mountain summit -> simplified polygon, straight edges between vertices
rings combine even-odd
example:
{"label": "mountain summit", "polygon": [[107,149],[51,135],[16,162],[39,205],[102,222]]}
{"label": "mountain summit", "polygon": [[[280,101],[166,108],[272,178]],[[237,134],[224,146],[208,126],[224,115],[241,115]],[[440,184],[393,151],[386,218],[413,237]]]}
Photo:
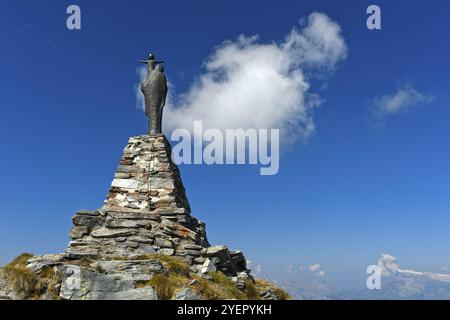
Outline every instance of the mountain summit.
{"label": "mountain summit", "polygon": [[171,160],[171,147],[163,133],[131,137],[125,148],[103,207],[97,210],[79,210],[72,219],[74,225],[70,233],[71,240],[65,253],[39,256],[23,254],[0,271],[0,295],[15,299],[33,298],[38,299],[96,300],[101,299],[228,299],[233,298],[240,299],[251,298],[278,299],[288,297],[283,291],[264,281],[255,281],[246,265],[246,260],[242,252],[230,250],[225,246],[210,246],[206,235],[205,224],[193,217],[178,168]]}

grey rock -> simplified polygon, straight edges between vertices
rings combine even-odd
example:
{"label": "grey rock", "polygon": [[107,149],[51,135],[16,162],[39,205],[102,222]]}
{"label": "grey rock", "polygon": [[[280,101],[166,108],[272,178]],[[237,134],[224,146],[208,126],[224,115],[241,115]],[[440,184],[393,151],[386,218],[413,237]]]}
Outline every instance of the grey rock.
{"label": "grey rock", "polygon": [[158,245],[162,248],[172,248],[173,246],[172,242],[169,240],[164,238],[158,237],[155,240]]}
{"label": "grey rock", "polygon": [[206,258],[202,257],[196,257],[198,258],[194,258],[193,262],[196,264],[200,264],[203,265],[206,260]]}
{"label": "grey rock", "polygon": [[141,254],[156,254],[156,249],[152,246],[154,245],[146,244],[141,244],[138,250],[136,250],[136,253],[140,255]]}
{"label": "grey rock", "polygon": [[116,172],[121,173],[140,173],[144,172],[144,169],[136,166],[120,165],[119,165],[116,171]]}
{"label": "grey rock", "polygon": [[121,179],[128,179],[132,176],[128,173],[115,173],[114,178]]}
{"label": "grey rock", "polygon": [[93,231],[91,234],[93,237],[104,238],[124,237],[130,236],[134,234],[135,233],[131,230],[127,229],[113,229],[101,228],[103,229],[98,229]]}
{"label": "grey rock", "polygon": [[99,261],[92,264],[92,268],[99,268],[106,273],[116,273],[123,272],[133,274],[148,274],[165,273],[166,271],[160,261],[156,259],[150,260],[115,260]]}
{"label": "grey rock", "polygon": [[278,297],[274,291],[269,289],[265,291],[260,294],[261,299],[266,300],[278,300]]}
{"label": "grey rock", "polygon": [[64,255],[65,258],[70,259],[81,259],[87,257],[91,258],[95,258],[99,256],[99,252],[98,248],[92,247],[87,247],[89,248],[83,247],[69,247]]}
{"label": "grey rock", "polygon": [[20,298],[6,280],[3,273],[2,268],[0,268],[0,300],[15,300],[20,299]]}
{"label": "grey rock", "polygon": [[246,260],[242,252],[240,251],[230,251],[231,260],[232,260],[236,267],[238,271],[243,271],[247,270],[246,265]]}
{"label": "grey rock", "polygon": [[172,179],[156,178],[152,178],[149,183],[150,189],[174,189],[175,187],[174,183]]}
{"label": "grey rock", "polygon": [[247,272],[239,272],[236,277],[233,277],[232,280],[235,284],[237,288],[243,290],[245,287],[247,281],[250,277]]}
{"label": "grey rock", "polygon": [[76,226],[72,228],[70,232],[70,237],[73,239],[77,239],[81,238],[85,235],[89,234],[89,228],[86,226]]}
{"label": "grey rock", "polygon": [[159,249],[158,253],[162,255],[170,256],[173,255],[175,250],[170,248],[163,248]]}
{"label": "grey rock", "polygon": [[133,236],[128,238],[130,239],[128,240],[140,243],[148,244],[152,244],[154,243],[154,239],[146,237],[138,236]]}
{"label": "grey rock", "polygon": [[201,273],[205,274],[211,272],[215,272],[217,269],[213,261],[208,258],[203,264],[201,269]]}
{"label": "grey rock", "polygon": [[186,249],[191,250],[195,250],[200,251],[204,248],[202,246],[194,244],[185,244],[182,246]]}
{"label": "grey rock", "polygon": [[209,256],[217,256],[222,254],[228,251],[227,247],[225,246],[212,246],[208,248],[206,254]]}
{"label": "grey rock", "polygon": [[145,287],[143,288],[137,288],[124,291],[116,292],[100,292],[96,294],[90,294],[89,297],[90,300],[159,300],[156,291],[151,287]]}
{"label": "grey rock", "polygon": [[81,290],[81,267],[69,265],[63,267],[61,271],[62,275],[62,283],[60,291],[60,297],[69,300],[73,299],[77,300],[81,299],[82,295]]}
{"label": "grey rock", "polygon": [[137,248],[139,247],[139,243],[132,241],[127,241],[126,244],[127,247],[132,248]]}
{"label": "grey rock", "polygon": [[63,261],[64,255],[62,254],[50,254],[46,255],[34,256],[27,261],[27,267],[31,269],[34,272],[40,272],[43,268],[48,267],[52,267],[57,266],[62,264],[62,259]]}
{"label": "grey rock", "polygon": [[115,274],[105,274],[86,269],[82,267],[71,265],[65,265],[61,268],[62,282],[60,292],[60,298],[74,300],[157,300],[156,292],[151,287],[141,288],[135,288],[135,281],[119,273]]}
{"label": "grey rock", "polygon": [[190,224],[191,220],[190,216],[188,215],[178,215],[177,217],[177,221],[182,224]]}
{"label": "grey rock", "polygon": [[154,212],[161,215],[162,216],[175,216],[179,214],[186,214],[189,212],[184,208],[157,208]]}
{"label": "grey rock", "polygon": [[79,210],[75,213],[78,215],[97,216],[98,216],[102,213],[98,210]]}
{"label": "grey rock", "polygon": [[188,255],[195,257],[200,257],[201,253],[200,251],[192,250],[185,250],[185,253]]}
{"label": "grey rock", "polygon": [[106,221],[105,225],[110,228],[138,228],[142,227],[147,228],[151,228],[151,222],[147,220],[139,220],[121,219],[107,218]]}
{"label": "grey rock", "polygon": [[112,182],[111,186],[114,187],[124,189],[128,189],[135,190],[139,189],[139,188],[141,184],[139,181],[132,179],[114,179]]}
{"label": "grey rock", "polygon": [[182,289],[175,293],[175,300],[201,300],[200,296],[195,293],[194,292],[191,288],[182,288]]}
{"label": "grey rock", "polygon": [[228,276],[232,276],[236,275],[237,271],[237,269],[233,262],[230,260],[226,260],[228,261],[222,262],[216,267],[221,271],[221,272]]}
{"label": "grey rock", "polygon": [[134,203],[127,203],[125,206],[125,207],[135,209],[139,209],[141,208],[138,204]]}
{"label": "grey rock", "polygon": [[158,218],[156,215],[148,213],[136,212],[137,211],[129,212],[124,212],[108,211],[107,214],[111,217],[117,219],[143,219],[143,220],[147,219],[152,220],[157,220]]}
{"label": "grey rock", "polygon": [[91,228],[102,224],[103,218],[99,216],[95,216],[80,214],[76,214],[72,219],[74,224],[77,226],[86,226],[91,227]]}

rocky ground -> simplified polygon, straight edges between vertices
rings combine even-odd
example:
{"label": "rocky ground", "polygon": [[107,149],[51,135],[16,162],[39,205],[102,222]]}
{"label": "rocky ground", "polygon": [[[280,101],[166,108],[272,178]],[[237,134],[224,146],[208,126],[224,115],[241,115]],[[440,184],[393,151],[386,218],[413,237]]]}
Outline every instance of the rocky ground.
{"label": "rocky ground", "polygon": [[283,299],[288,296],[281,290],[264,281],[255,281],[246,265],[246,259],[241,251],[229,249],[225,246],[211,246],[207,240],[205,224],[193,217],[178,168],[171,160],[171,147],[163,134],[151,136],[146,135],[130,138],[125,148],[103,207],[97,210],[79,210],[72,219],[74,225],[70,233],[71,240],[65,252],[60,254],[37,256],[23,254],[0,270],[0,298],[21,299],[113,300],[198,299]]}
{"label": "rocky ground", "polygon": [[269,282],[248,277],[242,286],[219,271],[211,271],[200,274],[192,272],[190,266],[184,261],[178,257],[154,255],[142,256],[132,260],[104,260],[98,261],[85,258],[78,260],[68,260],[62,255],[33,256],[28,254],[23,254],[0,270],[0,299],[14,299],[77,300],[168,300],[243,299],[260,299],[267,300],[290,299],[286,293]]}

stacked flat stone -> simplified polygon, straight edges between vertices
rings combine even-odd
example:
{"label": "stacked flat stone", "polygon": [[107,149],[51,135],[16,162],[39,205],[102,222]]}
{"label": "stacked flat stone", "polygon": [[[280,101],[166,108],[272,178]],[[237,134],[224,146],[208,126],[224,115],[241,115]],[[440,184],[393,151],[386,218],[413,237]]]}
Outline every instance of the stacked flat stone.
{"label": "stacked flat stone", "polygon": [[[188,263],[192,272],[212,279],[210,272],[221,271],[233,281],[239,289],[243,289],[251,273],[246,266],[246,261],[242,252],[229,250],[226,246],[210,246],[206,236],[205,225],[190,214],[190,208],[177,166],[172,162],[170,145],[163,134],[149,136],[145,135],[130,138],[122,156],[103,207],[97,210],[80,210],[73,217],[73,227],[70,233],[71,240],[65,253],[36,256],[28,260],[28,268],[38,274],[45,268],[50,268],[59,279],[56,286],[59,297],[69,300],[130,299],[158,299],[157,292],[151,287],[142,287],[141,283],[149,281],[155,274],[165,274],[169,272],[157,257],[163,255],[180,257]],[[0,271],[0,298],[16,299],[15,290],[3,290],[5,280]],[[176,295],[176,299],[200,299],[190,288],[181,288]],[[47,291],[41,298],[50,299],[55,298]]]}
{"label": "stacked flat stone", "polygon": [[104,205],[100,210],[79,210],[73,218],[74,226],[70,232],[71,241],[65,253],[65,259],[80,259],[87,256],[98,260],[132,259],[142,255],[158,253],[162,255],[177,256],[188,262],[193,272],[206,273],[213,271],[221,271],[234,279],[239,286],[245,279],[249,272],[246,267],[246,261],[241,251],[231,251],[225,246],[210,247],[206,236],[205,225],[190,214],[190,208],[178,167],[171,161],[171,147],[163,134],[149,136],[145,135],[130,138],[117,169]]}

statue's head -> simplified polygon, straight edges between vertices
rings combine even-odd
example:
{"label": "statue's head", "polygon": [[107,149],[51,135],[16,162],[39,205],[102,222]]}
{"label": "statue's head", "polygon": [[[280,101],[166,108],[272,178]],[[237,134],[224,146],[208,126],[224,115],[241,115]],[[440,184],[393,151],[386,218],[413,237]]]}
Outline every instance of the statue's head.
{"label": "statue's head", "polygon": [[155,56],[154,54],[150,52],[146,60],[139,60],[139,62],[146,64],[148,64],[150,66],[155,66],[156,64],[163,63],[163,61],[157,61],[155,60]]}

